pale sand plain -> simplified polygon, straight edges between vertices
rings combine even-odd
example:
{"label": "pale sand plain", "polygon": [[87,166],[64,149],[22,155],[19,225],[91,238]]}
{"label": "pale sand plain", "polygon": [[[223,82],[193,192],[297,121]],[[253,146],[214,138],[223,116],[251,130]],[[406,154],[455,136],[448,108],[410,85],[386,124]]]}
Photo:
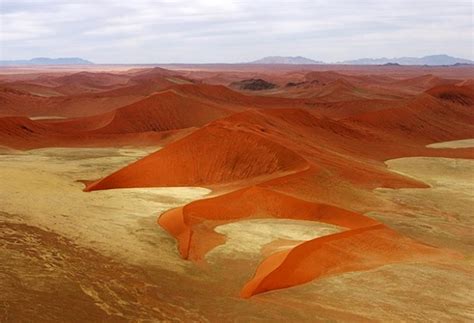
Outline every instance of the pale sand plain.
{"label": "pale sand plain", "polygon": [[427,147],[432,148],[450,148],[454,149],[459,148],[470,148],[474,147],[474,139],[463,139],[465,140],[460,140],[443,142],[427,145]]}
{"label": "pale sand plain", "polygon": [[238,299],[239,289],[252,275],[264,255],[314,237],[337,232],[340,228],[312,222],[263,219],[242,221],[219,226],[214,230],[229,237],[226,242],[209,253],[205,264],[195,265],[178,257],[175,240],[156,224],[157,215],[166,210],[204,197],[211,192],[203,188],[126,189],[84,193],[78,179],[94,179],[105,175],[157,149],[124,148],[80,149],[49,148],[22,152],[0,149],[0,259],[0,319],[5,322],[19,320],[56,321],[59,317],[63,322],[145,320],[239,322],[255,321],[400,320],[468,321],[474,319],[472,225],[474,160],[416,157],[386,161],[391,170],[422,180],[432,187],[427,189],[377,189],[374,193],[387,201],[386,207],[367,213],[407,236],[436,246],[452,248],[461,254],[459,260],[442,263],[419,263],[387,265],[369,271],[350,273],[321,279],[304,285],[255,296],[249,300]]}
{"label": "pale sand plain", "polygon": [[[244,220],[223,225],[217,226],[214,230],[219,233],[225,235],[227,239],[225,243],[213,249],[207,256],[208,260],[214,257],[218,258],[223,256],[246,259],[255,255],[260,255],[265,247],[268,253],[270,248],[272,253],[293,247],[301,242],[342,231],[340,227],[319,222],[299,220],[281,219],[253,219],[251,220]],[[284,241],[285,243],[272,246],[271,243],[277,241]]]}

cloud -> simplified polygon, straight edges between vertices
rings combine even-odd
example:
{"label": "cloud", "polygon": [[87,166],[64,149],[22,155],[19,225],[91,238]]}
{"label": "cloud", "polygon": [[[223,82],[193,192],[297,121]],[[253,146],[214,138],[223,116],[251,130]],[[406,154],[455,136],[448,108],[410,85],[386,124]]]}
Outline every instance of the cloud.
{"label": "cloud", "polygon": [[33,56],[81,56],[100,63],[195,62],[230,62],[250,60],[269,55],[301,55],[320,60],[331,61],[360,57],[423,55],[446,52],[452,55],[473,58],[473,40],[472,4],[470,0],[454,0],[450,1],[430,0],[411,1],[405,0],[348,0],[296,0],[292,1],[274,0],[138,0],[130,1],[96,0],[0,0],[0,21],[1,59],[29,58]]}

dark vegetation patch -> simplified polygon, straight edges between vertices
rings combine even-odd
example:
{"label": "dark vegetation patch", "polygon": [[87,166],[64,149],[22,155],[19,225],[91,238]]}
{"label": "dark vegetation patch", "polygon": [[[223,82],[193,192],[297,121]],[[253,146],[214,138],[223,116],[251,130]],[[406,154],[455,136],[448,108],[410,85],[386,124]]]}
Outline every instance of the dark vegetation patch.
{"label": "dark vegetation patch", "polygon": [[240,81],[234,82],[230,84],[231,87],[236,88],[243,90],[247,90],[256,91],[273,89],[277,87],[277,85],[266,81],[262,79],[247,79]]}

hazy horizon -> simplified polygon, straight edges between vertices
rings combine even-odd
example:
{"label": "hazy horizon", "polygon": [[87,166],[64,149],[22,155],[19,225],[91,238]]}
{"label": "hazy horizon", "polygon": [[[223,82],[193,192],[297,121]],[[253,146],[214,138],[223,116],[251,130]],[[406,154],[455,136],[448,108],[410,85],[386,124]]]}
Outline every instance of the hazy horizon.
{"label": "hazy horizon", "polygon": [[139,0],[132,3],[119,3],[109,0],[86,1],[48,0],[43,1],[23,0],[0,0],[1,12],[1,35],[0,60],[29,59],[35,57],[80,57],[96,63],[138,64],[171,63],[236,63],[256,60],[265,56],[301,56],[330,63],[360,58],[399,57],[407,56],[416,57],[441,54],[474,60],[472,34],[473,26],[471,1],[456,0],[449,3],[430,0],[413,2],[409,1],[333,1],[329,4],[324,1],[299,0],[289,3],[282,1],[259,1],[205,0],[195,1],[191,4],[182,0]]}

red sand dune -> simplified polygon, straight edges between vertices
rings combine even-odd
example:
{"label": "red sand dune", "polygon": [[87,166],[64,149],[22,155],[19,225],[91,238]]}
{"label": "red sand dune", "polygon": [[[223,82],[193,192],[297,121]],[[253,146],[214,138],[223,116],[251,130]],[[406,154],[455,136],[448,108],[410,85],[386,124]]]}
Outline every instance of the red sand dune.
{"label": "red sand dune", "polygon": [[[269,93],[270,95],[291,97],[308,98],[317,99],[324,102],[338,102],[352,100],[362,100],[375,99],[396,100],[409,98],[419,94],[435,86],[444,85],[457,84],[462,80],[458,79],[444,78],[430,74],[415,77],[405,78],[400,78],[400,75],[378,75],[344,74],[339,72],[329,71],[316,71],[305,74],[300,81],[287,83],[286,86],[277,91],[273,91]],[[271,76],[262,75],[261,78],[271,81]]]}
{"label": "red sand dune", "polygon": [[55,86],[53,86],[54,90],[65,95],[93,92],[99,92],[116,88],[126,85],[129,80],[129,78],[123,75],[101,72],[79,72],[60,77],[53,80]]}
{"label": "red sand dune", "polygon": [[386,131],[392,135],[407,137],[412,141],[419,141],[427,144],[432,142],[450,140],[455,133],[457,138],[468,138],[472,136],[474,126],[474,116],[472,112],[472,105],[474,94],[469,88],[451,85],[447,87],[436,87],[418,96],[411,100],[403,107],[370,112],[365,113],[352,117],[346,120],[352,121],[380,129]]}
{"label": "red sand dune", "polygon": [[216,246],[208,242],[217,240],[214,236],[219,235],[213,231],[213,225],[200,226],[201,223],[208,221],[219,223],[223,221],[233,221],[245,218],[265,218],[269,217],[318,221],[349,228],[356,228],[376,224],[377,222],[365,216],[330,205],[309,202],[278,192],[258,186],[253,186],[215,197],[192,202],[183,207],[166,212],[160,217],[159,223],[178,239],[180,252],[184,259],[201,260],[207,252]]}
{"label": "red sand dune", "polygon": [[174,141],[188,134],[194,130],[193,128],[157,132],[151,131],[136,133],[108,134],[96,134],[85,132],[64,132],[56,127],[52,127],[46,122],[33,121],[24,117],[4,117],[0,119],[0,146],[5,146],[16,149],[30,149],[48,147],[118,147],[132,145],[146,146],[157,145],[163,145],[171,141]]}
{"label": "red sand dune", "polygon": [[124,73],[118,74],[98,72],[82,72],[63,75],[59,74],[33,76],[29,77],[27,82],[16,81],[0,83],[0,101],[1,105],[0,116],[49,116],[80,117],[94,115],[117,109],[140,100],[157,91],[161,91],[177,84],[190,83],[188,79],[181,77],[179,73],[157,68],[137,71],[131,74]]}
{"label": "red sand dune", "polygon": [[363,227],[330,235],[304,242],[290,250],[273,254],[260,264],[254,276],[243,288],[240,294],[244,299],[259,293],[293,286],[305,283],[317,278],[347,272],[365,270],[375,268],[383,265],[405,261],[419,261],[436,257],[440,258],[457,256],[457,254],[418,243],[408,238],[401,236],[381,223],[375,225]]}
{"label": "red sand dune", "polygon": [[394,231],[368,217],[333,206],[305,201],[277,192],[256,186],[215,197],[193,202],[183,207],[166,212],[159,218],[159,224],[178,240],[180,252],[183,258],[198,261],[202,260],[205,254],[216,246],[225,242],[225,238],[213,231],[214,225],[245,218],[261,218],[270,217],[318,221],[345,227],[349,230],[305,242],[290,250],[272,255],[260,265],[253,279],[246,284],[241,292],[241,297],[247,297],[270,290],[298,285],[326,275],[349,271],[368,269],[394,262],[419,260],[430,256],[445,256],[449,254],[401,236]]}
{"label": "red sand dune", "polygon": [[260,177],[277,176],[284,173],[296,171],[307,167],[305,160],[285,147],[254,134],[224,127],[217,122],[203,128],[151,155],[111,175],[88,186],[86,191],[123,187],[186,186],[198,186],[219,184],[232,182]]}
{"label": "red sand dune", "polygon": [[200,101],[190,97],[184,97],[171,90],[169,90],[151,96],[134,104],[116,110],[112,119],[107,125],[97,130],[97,132],[106,133],[140,132],[149,131],[162,131],[201,126],[211,121],[228,115],[229,113],[225,108],[221,108],[214,105],[206,104]]}
{"label": "red sand dune", "polygon": [[406,88],[418,89],[424,91],[436,86],[454,84],[459,82],[459,80],[453,79],[446,79],[430,74],[426,74],[428,75],[424,75],[412,78],[399,80],[394,84]]}

